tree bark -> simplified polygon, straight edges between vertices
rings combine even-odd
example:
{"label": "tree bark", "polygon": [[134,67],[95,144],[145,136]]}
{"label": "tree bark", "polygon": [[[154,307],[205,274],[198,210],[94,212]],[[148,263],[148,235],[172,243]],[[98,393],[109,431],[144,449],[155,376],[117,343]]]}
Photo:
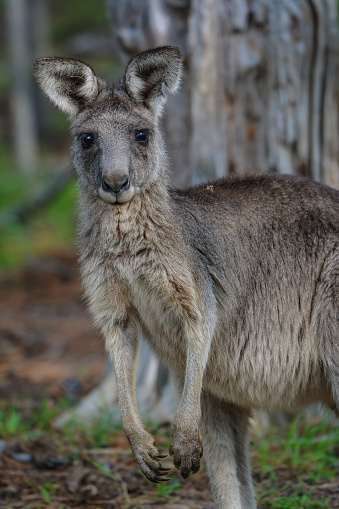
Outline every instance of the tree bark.
{"label": "tree bark", "polygon": [[302,174],[339,188],[339,151],[337,34],[337,2],[332,0],[144,0],[141,4],[136,0],[107,0],[111,15],[115,40],[122,56],[125,61],[139,51],[153,46],[165,44],[179,45],[186,55],[186,70],[182,90],[179,96],[170,98],[164,124],[175,184],[180,185],[236,173],[240,174],[253,171]]}
{"label": "tree bark", "polygon": [[7,14],[7,33],[9,53],[9,57],[13,78],[11,93],[11,98],[13,117],[13,139],[15,160],[17,168],[21,171],[30,173],[36,169],[38,148],[36,122],[32,89],[32,67],[34,59],[31,49],[28,21],[29,19],[29,8],[27,0],[7,0],[6,6]]}

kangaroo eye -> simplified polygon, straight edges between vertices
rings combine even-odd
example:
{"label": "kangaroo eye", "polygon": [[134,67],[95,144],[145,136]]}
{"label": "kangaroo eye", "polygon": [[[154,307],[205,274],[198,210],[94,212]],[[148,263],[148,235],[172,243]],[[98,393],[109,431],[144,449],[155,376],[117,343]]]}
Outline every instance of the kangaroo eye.
{"label": "kangaroo eye", "polygon": [[148,130],[141,130],[136,132],[135,137],[136,141],[142,144],[147,144],[149,140],[149,134],[150,134]]}
{"label": "kangaroo eye", "polygon": [[91,146],[94,140],[94,136],[92,134],[88,133],[83,133],[85,134],[81,134],[79,137],[81,141],[82,146],[87,149],[88,148]]}

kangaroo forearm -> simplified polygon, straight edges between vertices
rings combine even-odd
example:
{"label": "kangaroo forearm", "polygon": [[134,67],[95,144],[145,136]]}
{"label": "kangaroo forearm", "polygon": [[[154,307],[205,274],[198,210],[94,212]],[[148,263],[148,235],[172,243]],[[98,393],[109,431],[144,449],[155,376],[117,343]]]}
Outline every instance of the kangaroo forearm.
{"label": "kangaroo forearm", "polygon": [[191,421],[194,417],[196,420],[200,419],[200,397],[202,388],[203,378],[209,350],[209,341],[204,346],[203,352],[200,352],[201,355],[197,355],[194,349],[189,346],[187,350],[186,370],[184,384],[180,403],[177,414],[181,414],[182,418],[186,414],[191,416]]}
{"label": "kangaroo forearm", "polygon": [[129,441],[135,458],[139,464],[142,471],[147,478],[154,482],[160,482],[162,473],[159,458],[159,453],[154,444],[154,439],[149,433],[144,430],[140,415],[137,406],[135,392],[135,363],[138,344],[139,332],[139,326],[137,320],[132,316],[123,329],[116,329],[115,332],[106,337],[106,346],[112,360],[115,372],[117,384],[119,405],[124,430]]}
{"label": "kangaroo forearm", "polygon": [[131,316],[123,328],[117,327],[111,334],[106,337],[106,348],[111,358],[115,373],[117,385],[119,405],[123,424],[125,429],[141,426],[141,421],[137,407],[135,392],[135,363],[139,340],[139,335],[140,331],[137,323]]}

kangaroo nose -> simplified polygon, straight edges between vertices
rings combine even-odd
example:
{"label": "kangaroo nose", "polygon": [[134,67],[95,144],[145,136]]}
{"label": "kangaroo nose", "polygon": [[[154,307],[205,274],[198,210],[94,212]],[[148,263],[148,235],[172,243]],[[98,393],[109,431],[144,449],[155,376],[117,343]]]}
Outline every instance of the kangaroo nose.
{"label": "kangaroo nose", "polygon": [[102,188],[105,192],[116,193],[116,194],[123,191],[127,190],[130,186],[130,181],[128,177],[126,176],[121,177],[119,176],[113,177],[115,176],[105,176],[102,180]]}

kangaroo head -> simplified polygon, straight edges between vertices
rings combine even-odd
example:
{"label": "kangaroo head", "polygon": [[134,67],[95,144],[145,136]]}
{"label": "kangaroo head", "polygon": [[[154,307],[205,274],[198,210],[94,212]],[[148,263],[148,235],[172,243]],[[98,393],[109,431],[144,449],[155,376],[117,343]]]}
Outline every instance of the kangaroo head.
{"label": "kangaroo head", "polygon": [[73,149],[74,161],[83,189],[110,204],[122,204],[128,202],[142,189],[152,185],[166,164],[166,157],[158,124],[159,117],[166,100],[164,93],[166,89],[171,92],[176,91],[179,85],[182,65],[182,57],[179,48],[165,46],[140,53],[129,62],[120,85],[111,87],[103,80],[95,75],[91,67],[82,61],[68,58],[43,58],[36,61],[35,68],[35,75],[42,89],[52,102],[71,117],[74,138]]}

